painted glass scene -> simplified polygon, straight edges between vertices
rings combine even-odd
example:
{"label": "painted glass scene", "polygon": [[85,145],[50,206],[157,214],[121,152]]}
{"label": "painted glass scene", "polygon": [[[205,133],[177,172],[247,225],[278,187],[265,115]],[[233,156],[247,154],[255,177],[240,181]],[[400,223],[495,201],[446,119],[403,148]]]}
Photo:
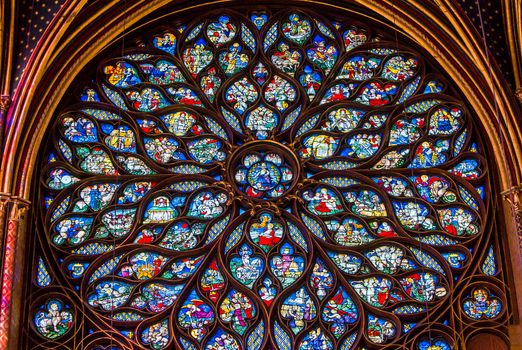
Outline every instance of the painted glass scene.
{"label": "painted glass scene", "polygon": [[31,336],[37,349],[63,349],[81,336],[85,349],[228,349],[386,349],[453,350],[456,318],[467,324],[505,318],[506,302],[495,276],[499,274],[497,246],[492,243],[485,228],[490,190],[480,133],[466,104],[430,62],[395,36],[349,18],[327,17],[300,8],[281,11],[213,12],[194,22],[171,22],[136,41],[126,40],[125,52],[104,58],[67,109],[55,116],[40,180],[42,229],[33,276]]}

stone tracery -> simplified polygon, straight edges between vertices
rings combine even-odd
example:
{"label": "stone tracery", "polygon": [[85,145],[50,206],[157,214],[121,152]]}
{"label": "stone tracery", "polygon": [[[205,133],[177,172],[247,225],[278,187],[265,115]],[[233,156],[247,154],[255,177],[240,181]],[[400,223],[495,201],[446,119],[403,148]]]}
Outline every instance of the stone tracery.
{"label": "stone tracery", "polygon": [[[471,262],[473,248],[484,230],[485,168],[468,113],[463,105],[443,93],[448,88],[427,70],[419,56],[384,40],[374,41],[366,29],[323,21],[301,11],[264,18],[255,14],[250,20],[236,14],[224,15],[184,29],[177,28],[154,37],[146,54],[138,50],[104,65],[96,86],[88,86],[81,98],[85,102],[58,118],[56,150],[50,155],[45,180],[49,209],[45,220],[56,256],[65,260],[70,279],[82,281],[80,287],[95,317],[137,330],[132,339],[155,350],[177,341],[182,348],[212,348],[226,343],[237,347],[271,342],[281,348],[321,345],[351,348],[352,344],[385,344],[405,336],[418,325],[421,315],[444,306],[461,267]],[[281,207],[266,206],[260,201],[282,197]],[[240,163],[226,158],[232,151]],[[244,210],[252,211],[257,218],[248,218]],[[173,329],[184,335],[174,340]],[[269,150],[279,143],[281,152]]]}

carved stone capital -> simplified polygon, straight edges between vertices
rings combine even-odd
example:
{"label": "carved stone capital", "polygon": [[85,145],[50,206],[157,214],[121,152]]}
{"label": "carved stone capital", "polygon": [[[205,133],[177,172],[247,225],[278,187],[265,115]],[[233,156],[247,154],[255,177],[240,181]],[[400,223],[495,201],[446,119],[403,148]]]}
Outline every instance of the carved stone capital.
{"label": "carved stone capital", "polygon": [[520,249],[522,250],[522,186],[516,186],[506,191],[502,192],[503,199],[507,201],[510,204],[511,208],[517,236]]}
{"label": "carved stone capital", "polygon": [[11,205],[9,215],[9,220],[12,221],[19,221],[24,219],[25,215],[28,211],[30,202],[27,201],[20,198],[14,197],[12,197],[10,203],[11,201]]}
{"label": "carved stone capital", "polygon": [[518,186],[515,186],[510,189],[503,192],[502,193],[503,199],[505,200],[511,205],[512,209],[515,213],[522,212],[522,185]]}
{"label": "carved stone capital", "polygon": [[10,95],[1,95],[0,98],[0,109],[2,112],[6,112],[9,108],[12,101]]}
{"label": "carved stone capital", "polygon": [[0,193],[0,217],[2,217],[2,214],[6,212],[8,203],[9,203],[10,199],[10,195],[6,193]]}

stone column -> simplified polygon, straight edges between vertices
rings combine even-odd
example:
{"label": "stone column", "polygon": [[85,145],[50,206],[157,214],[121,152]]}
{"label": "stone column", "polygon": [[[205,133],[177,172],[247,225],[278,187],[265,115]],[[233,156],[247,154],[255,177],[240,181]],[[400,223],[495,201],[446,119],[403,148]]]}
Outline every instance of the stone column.
{"label": "stone column", "polygon": [[[7,224],[4,228],[4,232],[3,261],[2,282],[1,293],[0,316],[0,350],[8,349],[9,333],[12,317],[13,307],[12,298],[13,284],[15,280],[15,261],[17,250],[17,245],[20,234],[20,230],[25,226],[24,222],[29,205],[27,201],[18,198],[12,197],[7,201]],[[20,255],[22,252],[18,252]]]}
{"label": "stone column", "polygon": [[519,253],[522,253],[522,186],[516,186],[507,191],[502,193],[503,199],[509,203],[513,220],[514,226],[515,224],[516,236],[518,241],[518,245],[520,249]]}
{"label": "stone column", "polygon": [[504,239],[507,243],[507,248],[509,248],[509,260],[505,263],[510,265],[510,271],[513,277],[512,299],[511,300],[514,313],[513,322],[509,327],[509,336],[512,350],[522,350],[522,186],[516,186],[502,193],[504,201],[505,225],[500,224],[499,228]]}
{"label": "stone column", "polygon": [[7,113],[11,104],[11,99],[9,95],[0,95],[0,149],[2,149],[4,136],[4,132],[6,121]]}
{"label": "stone column", "polygon": [[[4,238],[4,237],[6,218],[7,209],[10,197],[10,195],[4,193],[0,193],[0,253],[2,250]],[[0,260],[0,272],[3,261]]]}

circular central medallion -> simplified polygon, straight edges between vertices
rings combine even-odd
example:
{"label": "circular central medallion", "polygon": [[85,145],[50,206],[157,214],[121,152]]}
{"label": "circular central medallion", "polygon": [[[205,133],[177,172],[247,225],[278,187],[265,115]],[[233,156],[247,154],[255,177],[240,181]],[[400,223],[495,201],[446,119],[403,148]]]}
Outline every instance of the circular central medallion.
{"label": "circular central medallion", "polygon": [[254,141],[241,146],[230,158],[228,174],[234,177],[231,180],[236,190],[248,198],[256,200],[273,200],[277,199],[290,190],[295,184],[299,176],[299,163],[293,152],[288,148],[282,144],[271,141]]}
{"label": "circular central medallion", "polygon": [[[265,159],[261,160],[257,157],[255,157],[257,162],[252,165],[252,167],[247,170],[246,178],[251,187],[258,191],[266,191],[271,190],[281,183],[281,172],[279,166],[279,159],[275,159],[276,163],[269,161]],[[285,180],[291,181],[293,175],[290,169],[285,169],[287,175]],[[238,172],[240,178],[244,175],[243,170]]]}

